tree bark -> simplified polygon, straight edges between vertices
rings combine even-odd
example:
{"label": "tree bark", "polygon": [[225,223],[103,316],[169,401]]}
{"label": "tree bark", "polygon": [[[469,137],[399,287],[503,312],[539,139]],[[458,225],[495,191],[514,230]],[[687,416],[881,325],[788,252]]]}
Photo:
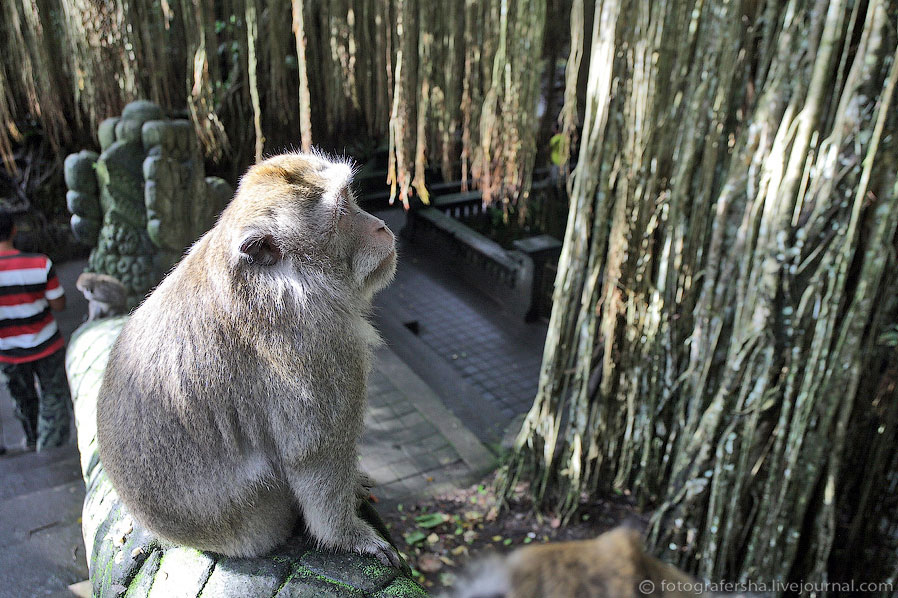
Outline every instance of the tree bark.
{"label": "tree bark", "polygon": [[[623,490],[654,511],[649,536],[658,553],[711,580],[829,580],[841,520],[878,512],[875,499],[859,504],[845,486],[845,464],[884,442],[882,435],[855,437],[849,423],[869,402],[862,400],[863,373],[883,359],[877,336],[897,317],[894,303],[877,301],[898,291],[893,275],[896,225],[896,140],[882,133],[898,124],[895,107],[896,3],[803,1],[761,4],[732,2],[602,0],[596,3],[582,142],[572,185],[570,213],[537,396],[517,440],[504,480],[506,492],[526,475],[537,503],[571,517],[584,494]],[[876,480],[850,478],[854,487],[873,488]],[[579,36],[576,4],[572,13],[572,40]]]}

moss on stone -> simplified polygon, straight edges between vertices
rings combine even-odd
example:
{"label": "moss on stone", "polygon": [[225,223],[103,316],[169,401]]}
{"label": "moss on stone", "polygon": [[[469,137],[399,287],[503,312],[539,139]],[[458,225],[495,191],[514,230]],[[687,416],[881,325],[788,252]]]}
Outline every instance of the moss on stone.
{"label": "moss on stone", "polygon": [[428,598],[427,592],[418,584],[409,578],[403,577],[398,577],[388,586],[377,593],[373,594],[373,598]]}

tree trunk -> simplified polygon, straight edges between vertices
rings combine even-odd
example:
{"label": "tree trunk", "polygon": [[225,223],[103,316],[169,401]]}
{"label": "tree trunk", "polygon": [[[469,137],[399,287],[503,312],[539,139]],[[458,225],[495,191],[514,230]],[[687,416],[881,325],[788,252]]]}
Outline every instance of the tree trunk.
{"label": "tree trunk", "polygon": [[[785,3],[601,0],[596,3],[583,134],[538,394],[522,429],[507,472],[506,489],[526,471],[537,501],[571,516],[584,492],[629,491],[641,505],[655,507],[649,537],[661,555],[711,579],[828,581],[837,525],[856,502],[842,486],[845,460],[883,440],[883,435],[857,437],[849,426],[854,410],[862,407],[862,378],[881,362],[884,349],[876,343],[885,323],[895,320],[893,270],[898,196],[895,127],[896,2],[797,0]],[[577,81],[568,76],[568,98]]]}

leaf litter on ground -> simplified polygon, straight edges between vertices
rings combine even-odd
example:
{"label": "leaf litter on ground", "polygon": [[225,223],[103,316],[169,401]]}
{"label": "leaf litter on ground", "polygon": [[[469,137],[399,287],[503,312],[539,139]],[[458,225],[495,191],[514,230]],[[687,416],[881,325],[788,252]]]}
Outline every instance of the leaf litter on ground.
{"label": "leaf litter on ground", "polygon": [[381,508],[380,512],[400,550],[412,565],[415,578],[433,593],[452,585],[459,570],[470,560],[494,552],[504,553],[529,544],[591,538],[625,521],[638,527],[645,526],[646,516],[638,514],[628,497],[614,496],[584,503],[568,525],[563,526],[559,517],[550,513],[538,514],[533,511],[528,488],[524,483],[515,488],[514,497],[504,509],[498,509],[494,486],[494,473],[477,483],[416,502],[400,504],[394,509]]}

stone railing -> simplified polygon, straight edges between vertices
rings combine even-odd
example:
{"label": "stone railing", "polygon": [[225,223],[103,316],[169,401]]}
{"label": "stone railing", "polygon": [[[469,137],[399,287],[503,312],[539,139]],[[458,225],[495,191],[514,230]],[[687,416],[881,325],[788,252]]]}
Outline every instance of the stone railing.
{"label": "stone railing", "polygon": [[514,250],[507,250],[494,241],[470,228],[464,222],[484,215],[484,208],[479,190],[447,194],[432,198],[431,207],[413,209],[408,213],[406,226],[402,232],[419,250],[431,252],[449,267],[453,267],[462,278],[502,305],[512,313],[528,320],[547,315],[551,308],[551,290],[554,279],[554,267],[561,249],[560,241],[545,234],[514,241]]}
{"label": "stone railing", "polygon": [[403,234],[413,242],[417,249],[435,253],[446,266],[455,268],[461,277],[515,314],[523,316],[529,312],[531,301],[531,290],[533,286],[533,262],[523,252],[509,251],[444,212],[436,206],[410,211]]}
{"label": "stone railing", "polygon": [[[96,429],[96,400],[110,348],[127,318],[119,317],[87,323],[74,333],[67,352],[66,367],[72,392],[86,496],[83,508],[82,528],[94,598],[280,598],[303,597],[340,598],[427,598],[426,592],[400,570],[384,566],[372,557],[343,553],[328,553],[317,550],[301,538],[295,538],[265,557],[246,559],[230,558],[160,541],[134,520],[124,507],[104,471],[97,452]],[[361,514],[376,524],[381,523],[370,506]]]}

